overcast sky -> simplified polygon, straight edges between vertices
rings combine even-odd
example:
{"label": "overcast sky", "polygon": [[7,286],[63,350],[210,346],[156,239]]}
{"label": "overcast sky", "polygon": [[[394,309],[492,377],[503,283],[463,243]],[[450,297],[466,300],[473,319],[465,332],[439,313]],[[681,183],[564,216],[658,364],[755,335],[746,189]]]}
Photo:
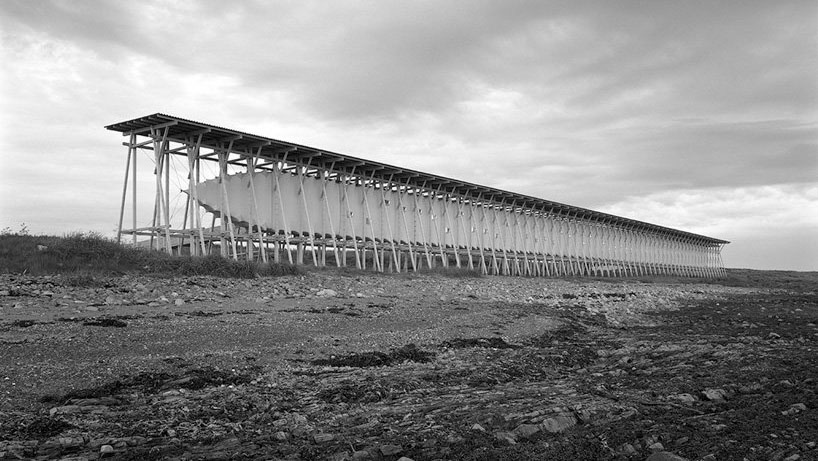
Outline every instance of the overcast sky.
{"label": "overcast sky", "polygon": [[818,270],[818,3],[814,1],[394,1],[82,1],[1,0],[0,7],[0,228],[27,226],[33,233],[101,232],[109,236],[117,224],[126,152],[121,135],[102,126],[159,112],[646,221],[731,241],[723,253],[726,267]]}

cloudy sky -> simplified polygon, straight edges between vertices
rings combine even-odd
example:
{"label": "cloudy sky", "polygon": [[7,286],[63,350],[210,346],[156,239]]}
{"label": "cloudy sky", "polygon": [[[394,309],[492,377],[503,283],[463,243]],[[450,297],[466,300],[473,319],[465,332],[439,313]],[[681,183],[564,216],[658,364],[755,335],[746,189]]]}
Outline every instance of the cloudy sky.
{"label": "cloudy sky", "polygon": [[620,215],[732,241],[723,252],[727,267],[818,270],[818,1],[800,1],[382,1],[233,1],[1,0],[0,17],[0,227],[15,230],[24,222],[32,232],[56,234],[90,230],[110,235],[117,223],[126,152],[121,135],[102,126],[160,112]]}

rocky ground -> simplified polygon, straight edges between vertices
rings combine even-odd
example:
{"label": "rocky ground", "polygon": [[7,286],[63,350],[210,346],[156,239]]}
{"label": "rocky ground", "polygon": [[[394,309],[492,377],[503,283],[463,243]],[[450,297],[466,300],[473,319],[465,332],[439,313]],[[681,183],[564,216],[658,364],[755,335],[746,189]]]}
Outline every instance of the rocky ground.
{"label": "rocky ground", "polygon": [[662,280],[624,282],[426,275],[384,275],[328,270],[287,277],[240,280],[200,277],[168,279],[146,276],[0,276],[0,459],[404,459],[580,459],[799,460],[818,459],[818,274],[806,274],[794,283],[765,283],[764,276],[742,286]]}

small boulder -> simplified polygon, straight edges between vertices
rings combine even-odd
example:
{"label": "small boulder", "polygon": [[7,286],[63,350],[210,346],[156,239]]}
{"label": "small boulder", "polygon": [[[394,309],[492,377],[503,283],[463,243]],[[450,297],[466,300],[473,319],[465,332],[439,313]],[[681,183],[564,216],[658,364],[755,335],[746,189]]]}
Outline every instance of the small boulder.
{"label": "small boulder", "polygon": [[795,403],[797,404],[792,404],[788,410],[782,411],[782,415],[788,416],[796,414],[802,411],[806,411],[807,409],[806,405],[803,403]]}
{"label": "small boulder", "polygon": [[531,424],[521,424],[514,429],[513,433],[516,439],[528,439],[532,437],[541,431],[541,427],[539,425]]}
{"label": "small boulder", "polygon": [[73,448],[78,447],[84,445],[85,441],[83,437],[59,437],[59,444],[64,448]]}
{"label": "small boulder", "polygon": [[397,454],[401,452],[402,451],[402,447],[398,445],[383,445],[379,447],[381,454],[384,456],[392,456]]}
{"label": "small boulder", "polygon": [[541,424],[541,427],[547,431],[553,433],[561,432],[576,425],[576,419],[571,414],[562,414],[545,419]]}
{"label": "small boulder", "polygon": [[514,435],[510,432],[502,431],[494,433],[494,438],[499,441],[508,443],[510,445],[514,445],[517,443]]}
{"label": "small boulder", "polygon": [[77,405],[66,405],[52,408],[49,411],[50,416],[54,416],[56,415],[76,413],[82,409]]}
{"label": "small boulder", "polygon": [[727,392],[722,389],[705,389],[702,393],[705,399],[712,401],[717,402],[726,401]]}
{"label": "small boulder", "polygon": [[697,399],[692,395],[688,393],[680,393],[682,394],[678,394],[670,395],[669,398],[679,401],[682,403],[686,403],[687,404],[696,402]]}

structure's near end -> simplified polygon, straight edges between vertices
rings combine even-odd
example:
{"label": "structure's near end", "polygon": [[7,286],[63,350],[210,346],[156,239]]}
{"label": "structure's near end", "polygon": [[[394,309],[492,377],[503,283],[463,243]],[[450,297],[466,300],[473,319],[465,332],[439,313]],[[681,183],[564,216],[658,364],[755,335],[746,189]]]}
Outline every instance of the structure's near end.
{"label": "structure's near end", "polygon": [[[128,154],[117,238],[124,234],[150,237],[150,245],[172,253],[207,254],[215,251],[235,259],[286,261],[299,264],[369,267],[378,271],[399,272],[439,266],[465,268],[488,274],[539,276],[637,276],[662,274],[713,278],[725,274],[720,253],[726,241],[524,195],[161,114],[155,114],[105,127],[128,136]],[[154,209],[147,225],[137,226],[137,152],[150,151],[155,182]],[[183,186],[184,209],[171,210],[171,182]],[[130,180],[132,228],[123,229]]]}

